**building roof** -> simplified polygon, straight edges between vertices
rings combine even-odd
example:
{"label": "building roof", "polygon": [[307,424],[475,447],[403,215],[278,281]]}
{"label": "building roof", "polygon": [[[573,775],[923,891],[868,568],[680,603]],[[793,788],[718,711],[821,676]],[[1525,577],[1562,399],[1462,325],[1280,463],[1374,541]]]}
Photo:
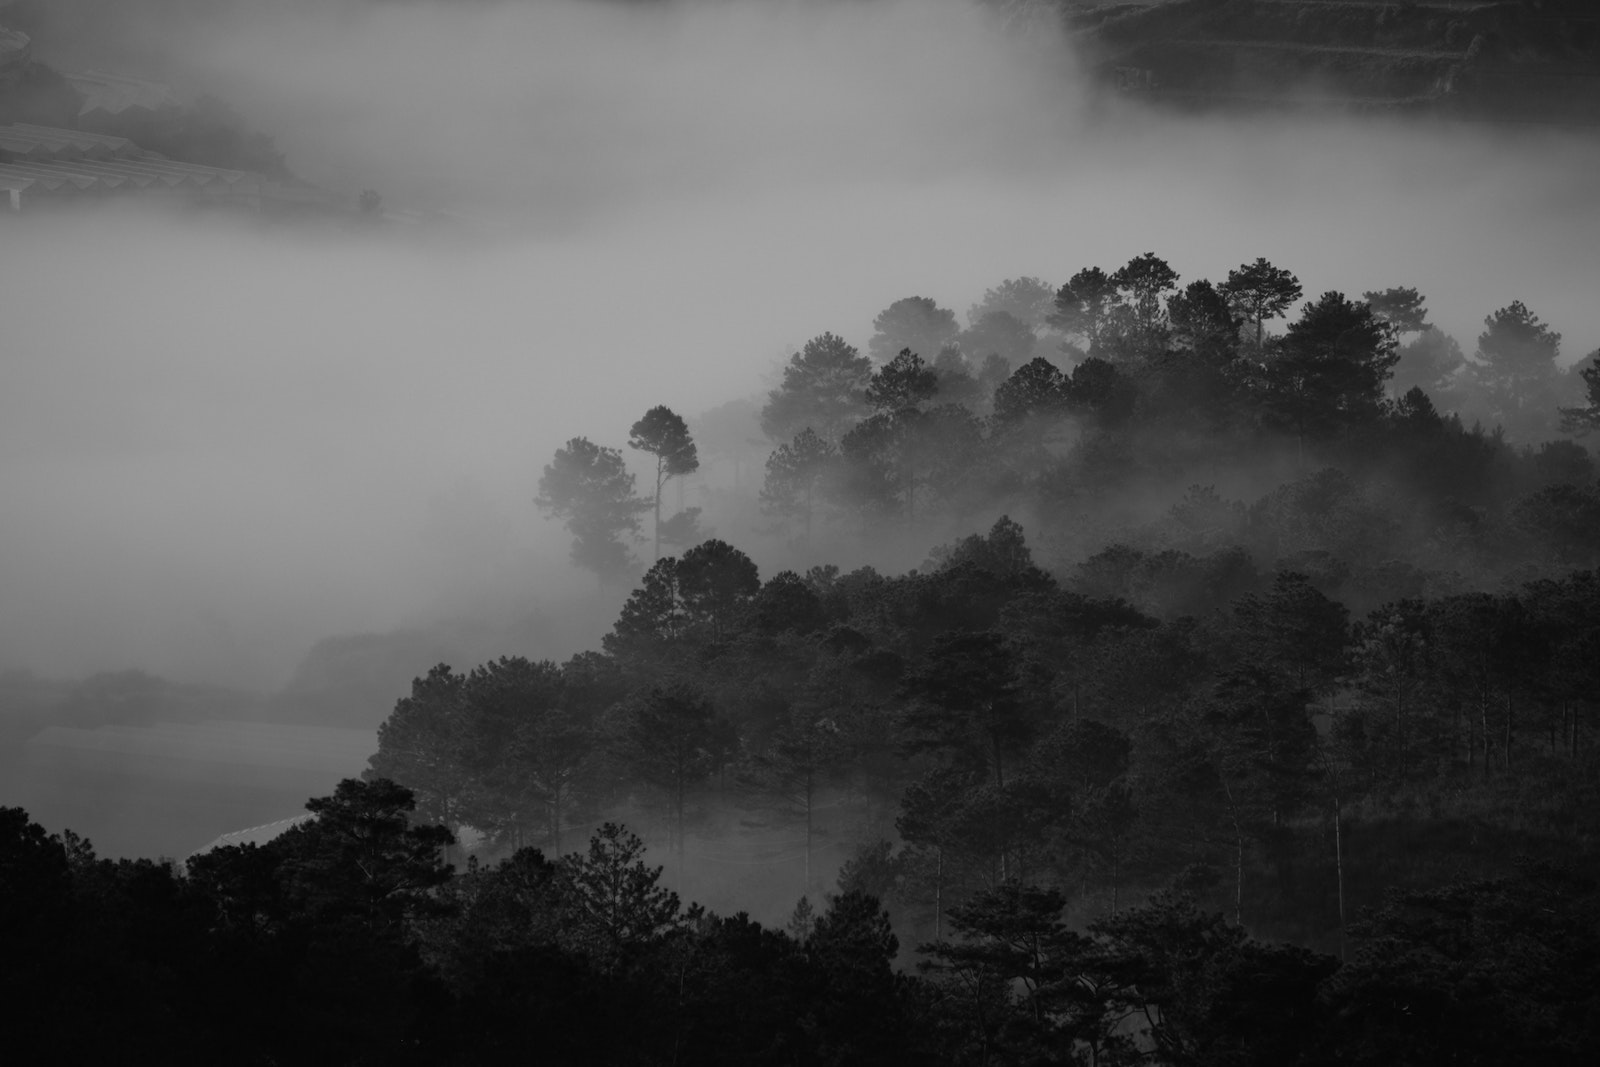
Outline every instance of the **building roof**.
{"label": "building roof", "polygon": [[143,149],[127,138],[79,130],[15,123],[0,127],[0,191],[29,196],[139,190],[203,191],[209,195],[226,194],[269,200],[278,205],[302,205],[328,208],[346,205],[346,197],[301,182],[270,179],[257,173],[169,160],[161,154]]}
{"label": "building roof", "polygon": [[157,82],[94,71],[67,74],[62,75],[85,100],[78,114],[85,115],[97,111],[115,115],[136,108],[154,112],[178,110],[183,107],[183,102],[171,87]]}
{"label": "building roof", "polygon": [[126,138],[19,123],[0,128],[0,189],[54,192],[103,192],[132,189],[181,189],[259,193],[260,178],[247,172],[173,161],[143,151]]}
{"label": "building roof", "polygon": [[92,158],[146,156],[150,155],[127,138],[84,131],[42,126],[26,123],[14,123],[8,127],[0,127],[0,140],[37,146],[59,154],[64,158],[86,155]]}
{"label": "building roof", "polygon": [[258,180],[245,172],[221,170],[192,164],[111,159],[103,161],[73,160],[16,160],[0,164],[0,188],[56,192],[60,191],[103,192],[132,189],[159,189],[229,191],[253,194],[260,192]]}

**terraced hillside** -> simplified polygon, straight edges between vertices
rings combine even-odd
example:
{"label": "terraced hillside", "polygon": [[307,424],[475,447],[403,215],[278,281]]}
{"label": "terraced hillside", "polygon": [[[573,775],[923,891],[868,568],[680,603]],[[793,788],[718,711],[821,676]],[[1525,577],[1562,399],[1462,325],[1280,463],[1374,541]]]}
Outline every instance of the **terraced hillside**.
{"label": "terraced hillside", "polygon": [[1600,6],[1589,0],[1397,0],[1148,0],[1143,3],[1066,3],[1068,21],[1088,47],[1108,82],[1157,99],[1202,105],[1333,105],[1361,110],[1421,111],[1502,121],[1600,125]]}

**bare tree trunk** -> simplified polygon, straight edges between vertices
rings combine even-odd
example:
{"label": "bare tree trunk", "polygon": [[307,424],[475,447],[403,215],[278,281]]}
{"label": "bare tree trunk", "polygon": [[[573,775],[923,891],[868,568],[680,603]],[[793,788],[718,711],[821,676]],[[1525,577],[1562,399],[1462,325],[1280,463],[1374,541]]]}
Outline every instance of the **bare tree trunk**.
{"label": "bare tree trunk", "polygon": [[1488,698],[1486,693],[1480,693],[1480,720],[1483,743],[1483,774],[1486,781],[1491,776],[1491,758],[1490,731],[1487,713]]}
{"label": "bare tree trunk", "polygon": [[1334,796],[1336,869],[1340,940],[1340,960],[1346,960],[1346,916],[1342,853],[1342,798],[1336,784]]}
{"label": "bare tree trunk", "polygon": [[813,787],[809,771],[806,778],[805,795],[806,834],[804,875],[805,879],[805,893],[809,894],[812,884],[812,870],[811,866],[813,834]]}
{"label": "bare tree trunk", "polygon": [[680,773],[677,780],[676,815],[677,849],[678,857],[676,887],[681,898],[683,891],[683,883],[686,865],[684,834],[684,775]]}
{"label": "bare tree trunk", "polygon": [[1509,778],[1512,767],[1513,712],[1513,698],[1508,694],[1506,701],[1506,712],[1504,738],[1504,751],[1503,756],[1505,770]]}
{"label": "bare tree trunk", "polygon": [[1235,924],[1242,927],[1242,883],[1244,848],[1243,836],[1238,831],[1236,825],[1236,881],[1235,904]]}
{"label": "bare tree trunk", "polygon": [[1396,695],[1396,733],[1398,756],[1398,777],[1404,779],[1406,772],[1407,756],[1404,723],[1404,690],[1403,685],[1398,688]]}
{"label": "bare tree trunk", "polygon": [[1232,793],[1225,776],[1219,775],[1228,802],[1230,821],[1233,826],[1236,842],[1235,924],[1242,927],[1242,889],[1244,850],[1244,839]]}
{"label": "bare tree trunk", "polygon": [[1120,851],[1114,838],[1113,840],[1112,851],[1112,892],[1111,913],[1114,918],[1118,913],[1119,893],[1119,869]]}
{"label": "bare tree trunk", "polygon": [[805,520],[804,529],[805,545],[808,553],[807,562],[810,562],[809,552],[811,544],[812,531],[813,487],[808,482],[805,497]]}
{"label": "bare tree trunk", "polygon": [[[1461,735],[1461,708],[1459,702],[1452,702],[1452,734],[1458,737]],[[1466,749],[1467,763],[1470,770],[1472,763],[1472,749],[1471,732],[1469,727],[1466,737]]]}
{"label": "bare tree trunk", "polygon": [[660,560],[660,538],[659,533],[662,489],[664,484],[663,469],[665,458],[658,455],[658,466],[654,499],[654,523],[653,527],[654,549],[654,560]]}
{"label": "bare tree trunk", "polygon": [[[1004,783],[1001,746],[998,734],[991,734],[992,749],[995,766],[997,789],[1004,791]],[[1000,878],[1002,882],[1007,881],[1009,872],[1008,853],[1004,841],[1000,841]]]}

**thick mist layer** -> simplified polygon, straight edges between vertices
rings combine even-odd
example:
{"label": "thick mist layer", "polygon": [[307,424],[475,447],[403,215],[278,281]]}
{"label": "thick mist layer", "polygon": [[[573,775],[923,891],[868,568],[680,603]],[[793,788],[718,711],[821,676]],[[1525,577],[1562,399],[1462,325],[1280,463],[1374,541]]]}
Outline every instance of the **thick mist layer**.
{"label": "thick mist layer", "polygon": [[[1568,360],[1600,346],[1592,305],[1600,222],[1590,191],[1600,146],[1561,135],[1289,117],[1237,120],[1150,115],[1088,91],[1064,39],[1006,34],[974,3],[264,4],[209,18],[152,23],[136,54],[228,100],[275,139],[297,173],[340,190],[378,189],[388,207],[441,209],[465,221],[466,241],[95,214],[6,220],[0,231],[0,345],[0,665],[60,675],[132,665],[189,678],[274,687],[318,637],[473,612],[521,613],[589,594],[593,580],[568,570],[565,534],[537,518],[530,502],[542,463],[572,435],[621,446],[630,423],[654,403],[689,414],[765,388],[775,361],[825,329],[864,345],[875,312],[913,292],[961,309],[1002,278],[1031,274],[1052,280],[1154,249],[1190,280],[1262,255],[1297,272],[1309,294],[1413,285],[1427,294],[1434,319],[1470,348],[1484,314],[1520,298],[1565,335]],[[568,650],[594,644],[589,631],[572,634]]]}

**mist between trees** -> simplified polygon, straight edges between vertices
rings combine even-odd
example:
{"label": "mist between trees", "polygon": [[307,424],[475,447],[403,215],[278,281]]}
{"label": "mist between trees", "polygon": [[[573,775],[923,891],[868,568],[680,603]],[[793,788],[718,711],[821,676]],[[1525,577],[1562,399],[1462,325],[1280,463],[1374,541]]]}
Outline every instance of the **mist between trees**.
{"label": "mist between trees", "polygon": [[[1409,288],[1304,299],[1292,273],[1259,259],[1216,283],[1187,284],[1151,253],[1112,273],[1090,267],[1059,287],[1017,278],[986,293],[966,321],[922,296],[895,302],[878,317],[866,354],[831,333],[807,343],[750,422],[771,440],[762,487],[742,490],[798,564],[764,579],[751,557],[701,524],[737,519],[737,508],[663,503],[714,452],[689,421],[658,405],[633,424],[628,446],[653,460],[655,481],[641,497],[620,449],[574,437],[543,470],[537,505],[573,534],[572,562],[630,593],[600,647],[559,662],[513,657],[419,676],[382,725],[368,774],[307,805],[316,816],[264,846],[216,848],[180,864],[96,860],[88,843],[3,812],[4,940],[32,976],[6,979],[31,1039],[90,1056],[114,1019],[120,1048],[161,1043],[168,1061],[207,1060],[226,1041],[240,1062],[905,1063],[1590,1063],[1600,1045],[1595,722],[1600,698],[1600,495],[1588,450],[1568,438],[1600,426],[1600,372],[1593,358],[1562,371],[1558,336],[1519,301],[1488,314],[1472,359],[1427,324],[1424,298]],[[959,524],[976,525],[900,575],[824,563],[822,549]],[[1462,421],[1475,404],[1498,414],[1495,430]],[[654,560],[637,576],[646,511]],[[1250,502],[1216,486],[1261,487]]]}
{"label": "mist between trees", "polygon": [[[642,511],[653,510],[653,553],[696,545],[722,528],[759,557],[797,570],[850,558],[898,567],[921,557],[930,543],[972,531],[1007,513],[1032,526],[1043,568],[1059,576],[1106,546],[1190,552],[1238,545],[1264,570],[1283,562],[1314,571],[1306,551],[1335,557],[1322,585],[1363,611],[1388,595],[1390,579],[1367,573],[1378,564],[1406,563],[1410,592],[1492,588],[1522,568],[1592,563],[1553,515],[1588,500],[1595,471],[1588,451],[1574,441],[1600,424],[1600,372],[1593,357],[1562,364],[1561,336],[1518,299],[1488,314],[1472,352],[1430,324],[1425,296],[1406,287],[1306,299],[1293,272],[1257,258],[1216,281],[1185,282],[1157,255],[1147,252],[1114,271],[1085,267],[1059,288],[1032,277],[1005,280],[967,310],[965,329],[954,312],[921,295],[895,301],[878,315],[864,351],[831,331],[812,338],[783,365],[775,389],[759,400],[728,402],[688,421],[658,405],[633,426],[628,446],[655,458],[655,482],[640,496],[622,450],[581,436],[570,440],[544,469],[537,505],[574,535],[572,560],[607,583],[631,582]],[[1307,523],[1291,497],[1332,492],[1347,521]],[[679,506],[662,517],[663,486],[675,479]]]}

